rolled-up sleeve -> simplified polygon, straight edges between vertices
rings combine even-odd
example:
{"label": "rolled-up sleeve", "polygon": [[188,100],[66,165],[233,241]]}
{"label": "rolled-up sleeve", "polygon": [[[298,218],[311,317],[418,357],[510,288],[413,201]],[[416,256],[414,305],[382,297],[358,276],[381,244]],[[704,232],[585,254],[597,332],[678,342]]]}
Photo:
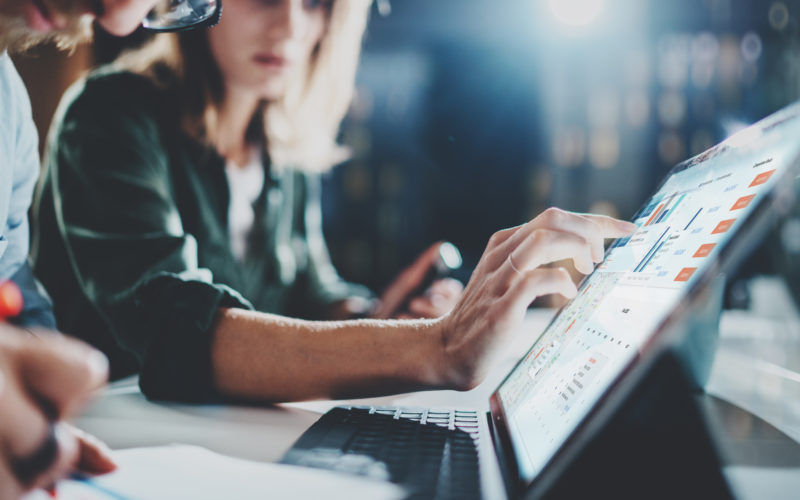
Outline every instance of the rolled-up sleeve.
{"label": "rolled-up sleeve", "polygon": [[[214,386],[210,352],[215,318],[219,307],[251,308],[250,304],[236,291],[215,282],[211,271],[198,265],[197,243],[192,235],[185,233],[175,199],[175,194],[159,121],[158,96],[143,78],[125,74],[88,81],[78,97],[60,111],[63,117],[54,134],[49,157],[52,193],[59,231],[67,249],[69,260],[83,293],[109,325],[117,343],[137,357],[140,367],[140,386],[149,398],[202,402],[217,396]],[[135,98],[125,98],[127,92],[137,94]]]}

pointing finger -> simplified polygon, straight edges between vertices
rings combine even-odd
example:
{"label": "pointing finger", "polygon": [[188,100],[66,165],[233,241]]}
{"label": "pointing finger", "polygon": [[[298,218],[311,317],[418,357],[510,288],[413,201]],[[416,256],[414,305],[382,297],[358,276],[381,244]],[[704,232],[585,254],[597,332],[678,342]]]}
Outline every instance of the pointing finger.
{"label": "pointing finger", "polygon": [[584,238],[576,234],[544,229],[537,229],[510,254],[514,264],[518,267],[519,271],[531,270],[545,264],[569,258],[573,260],[577,270],[584,274],[588,274],[593,271],[594,265],[591,253],[591,244]]}
{"label": "pointing finger", "polygon": [[602,215],[588,214],[584,214],[581,216],[590,220],[598,226],[603,237],[606,238],[617,238],[626,236],[634,232],[637,228],[636,224],[626,221]]}

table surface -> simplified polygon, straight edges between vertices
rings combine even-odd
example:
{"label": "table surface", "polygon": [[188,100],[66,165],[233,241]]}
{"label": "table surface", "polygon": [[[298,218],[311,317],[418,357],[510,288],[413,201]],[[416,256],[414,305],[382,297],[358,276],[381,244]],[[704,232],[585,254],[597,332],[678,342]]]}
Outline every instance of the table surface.
{"label": "table surface", "polygon": [[[751,283],[753,303],[749,311],[724,311],[720,327],[720,340],[706,393],[701,402],[706,408],[712,426],[719,428],[720,446],[728,464],[724,471],[740,498],[792,498],[800,488],[800,333],[800,315],[780,279],[762,278]],[[141,395],[135,377],[113,383],[77,421],[77,425],[96,435],[114,449],[180,443],[198,445],[226,455],[260,461],[277,461],[319,416],[340,401],[326,401],[264,406],[187,405],[149,402]],[[488,377],[478,388],[468,392],[432,391],[358,400],[357,404],[380,404],[406,406],[487,408],[489,395],[554,315],[551,310],[532,310],[496,360]]]}

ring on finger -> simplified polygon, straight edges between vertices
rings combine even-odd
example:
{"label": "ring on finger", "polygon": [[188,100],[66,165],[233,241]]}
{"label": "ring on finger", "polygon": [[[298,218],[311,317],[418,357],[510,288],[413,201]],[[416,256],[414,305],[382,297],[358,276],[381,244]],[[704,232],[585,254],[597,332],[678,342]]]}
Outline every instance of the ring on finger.
{"label": "ring on finger", "polygon": [[515,264],[513,258],[512,254],[508,254],[508,259],[510,266],[515,273],[520,276],[523,276],[523,274],[518,268]]}

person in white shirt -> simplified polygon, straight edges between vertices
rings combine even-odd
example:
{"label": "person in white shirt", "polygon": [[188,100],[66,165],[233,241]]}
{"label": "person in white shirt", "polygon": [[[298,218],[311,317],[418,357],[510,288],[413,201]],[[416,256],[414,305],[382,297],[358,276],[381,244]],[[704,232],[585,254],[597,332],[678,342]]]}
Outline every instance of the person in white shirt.
{"label": "person in white shirt", "polygon": [[[220,16],[216,1],[210,0],[205,19],[181,19],[171,7],[178,2],[150,0],[0,0],[0,283],[13,282],[27,303],[18,317],[8,319],[26,327],[53,327],[50,305],[27,267],[28,231],[27,213],[39,170],[38,141],[25,88],[7,53],[23,50],[42,42],[53,41],[66,49],[90,36],[90,24],[95,18],[105,30],[114,35],[127,35],[143,22],[158,29],[184,28]],[[13,499],[34,488],[47,488],[74,469],[91,473],[107,472],[115,468],[104,445],[94,438],[65,423],[107,379],[108,363],[103,354],[84,344],[53,332],[30,332],[2,322],[5,318],[0,317],[0,500]]]}

